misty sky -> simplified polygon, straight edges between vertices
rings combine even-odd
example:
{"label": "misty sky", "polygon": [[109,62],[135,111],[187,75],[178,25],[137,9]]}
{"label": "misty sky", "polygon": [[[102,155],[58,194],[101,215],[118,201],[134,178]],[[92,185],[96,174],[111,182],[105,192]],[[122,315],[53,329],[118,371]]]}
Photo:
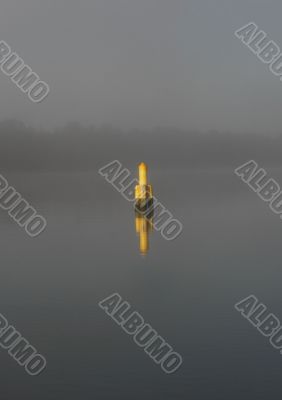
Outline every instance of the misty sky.
{"label": "misty sky", "polygon": [[234,36],[234,31],[252,20],[282,48],[282,0],[67,0],[1,0],[0,25],[0,40],[5,40],[41,78],[50,85],[50,95],[41,104],[33,104],[0,70],[0,119],[15,118],[36,126],[48,128],[74,121],[94,125],[109,124],[126,129],[145,129],[157,126],[167,126],[204,131],[216,130],[223,131],[273,133],[282,131],[282,84],[255,55]]}

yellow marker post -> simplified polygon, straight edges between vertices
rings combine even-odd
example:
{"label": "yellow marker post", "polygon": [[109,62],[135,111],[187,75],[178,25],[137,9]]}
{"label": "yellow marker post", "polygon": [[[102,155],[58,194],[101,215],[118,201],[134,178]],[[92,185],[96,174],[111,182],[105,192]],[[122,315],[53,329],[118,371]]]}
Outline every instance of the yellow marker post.
{"label": "yellow marker post", "polygon": [[148,251],[149,247],[149,231],[152,230],[152,211],[145,212],[150,209],[153,204],[153,199],[152,186],[148,185],[147,174],[147,165],[143,162],[138,165],[139,181],[135,188],[135,205],[136,215],[135,217],[136,231],[139,235],[139,248],[142,255],[146,255]]}
{"label": "yellow marker post", "polygon": [[143,163],[140,163],[138,167],[139,171],[139,185],[147,185],[147,168],[146,164],[142,162]]}
{"label": "yellow marker post", "polygon": [[148,200],[146,206],[151,205],[149,200],[153,198],[152,190],[152,186],[147,184],[147,168],[146,164],[143,162],[141,163],[140,163],[138,167],[139,177],[139,183],[135,188],[135,195],[136,205],[137,207],[143,205],[144,208],[144,200]]}

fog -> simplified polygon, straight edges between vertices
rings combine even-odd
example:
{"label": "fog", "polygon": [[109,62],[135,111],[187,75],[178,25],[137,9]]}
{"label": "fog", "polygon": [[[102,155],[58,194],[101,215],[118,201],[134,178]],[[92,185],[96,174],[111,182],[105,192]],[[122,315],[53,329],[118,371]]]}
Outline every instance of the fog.
{"label": "fog", "polygon": [[157,168],[176,168],[180,167],[197,168],[222,167],[234,168],[253,158],[264,166],[272,166],[281,165],[281,157],[282,135],[274,136],[253,134],[223,133],[214,132],[204,133],[180,130],[173,128],[158,128],[148,131],[135,130],[131,131],[124,131],[108,126],[95,127],[91,126],[84,126],[78,123],[70,123],[63,127],[51,131],[35,129],[15,120],[0,121],[0,171],[9,170],[17,171],[26,170],[95,170],[117,158],[124,166],[136,166],[136,163],[142,160]]}
{"label": "fog", "polygon": [[282,5],[280,0],[259,1],[255,0],[82,0],[1,0],[0,27],[0,40],[5,40],[9,45],[50,87],[50,94],[41,104],[33,104],[1,71],[0,76],[0,119],[16,119],[41,129],[53,129],[73,121],[83,124],[100,126],[106,123],[125,130],[151,130],[158,126],[171,127],[188,131],[209,131],[270,134],[280,132],[282,121],[281,105],[282,97],[282,83],[235,36],[233,32],[252,20],[278,44],[282,47],[282,28],[280,20]]}

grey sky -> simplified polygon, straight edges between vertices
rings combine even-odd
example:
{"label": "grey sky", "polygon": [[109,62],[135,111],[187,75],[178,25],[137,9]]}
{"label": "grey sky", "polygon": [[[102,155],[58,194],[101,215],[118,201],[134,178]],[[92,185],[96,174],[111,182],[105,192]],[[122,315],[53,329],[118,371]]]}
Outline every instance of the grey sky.
{"label": "grey sky", "polygon": [[33,104],[1,71],[0,76],[0,119],[16,118],[35,125],[50,128],[73,120],[88,124],[112,124],[126,129],[135,128],[150,128],[156,126],[173,126],[186,129],[271,133],[281,132],[282,118],[282,84],[234,35],[234,31],[250,21],[255,22],[282,48],[281,0],[79,0],[1,0],[0,27],[0,40],[5,40],[41,78],[50,85],[50,93],[47,99],[40,104]]}

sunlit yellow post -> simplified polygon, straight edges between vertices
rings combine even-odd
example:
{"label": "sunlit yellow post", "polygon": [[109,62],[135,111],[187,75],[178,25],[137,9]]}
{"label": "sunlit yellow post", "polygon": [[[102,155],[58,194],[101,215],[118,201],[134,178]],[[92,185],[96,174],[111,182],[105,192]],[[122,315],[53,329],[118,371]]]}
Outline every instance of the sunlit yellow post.
{"label": "sunlit yellow post", "polygon": [[146,164],[142,162],[143,163],[140,163],[138,167],[139,171],[139,185],[147,185],[147,168]]}
{"label": "sunlit yellow post", "polygon": [[152,228],[152,213],[149,212],[151,215],[144,215],[144,211],[149,210],[153,203],[153,199],[152,186],[148,185],[147,174],[147,165],[143,162],[138,165],[138,171],[139,175],[138,180],[139,181],[135,188],[135,206],[136,214],[135,219],[136,231],[139,235],[139,247],[141,255],[146,255],[148,251],[149,247],[149,232]]}
{"label": "sunlit yellow post", "polygon": [[139,177],[139,183],[135,188],[135,197],[137,207],[139,202],[140,204],[141,202],[142,201],[152,199],[153,196],[152,191],[152,186],[147,184],[147,168],[146,164],[143,162],[141,163],[140,163],[138,167]]}

